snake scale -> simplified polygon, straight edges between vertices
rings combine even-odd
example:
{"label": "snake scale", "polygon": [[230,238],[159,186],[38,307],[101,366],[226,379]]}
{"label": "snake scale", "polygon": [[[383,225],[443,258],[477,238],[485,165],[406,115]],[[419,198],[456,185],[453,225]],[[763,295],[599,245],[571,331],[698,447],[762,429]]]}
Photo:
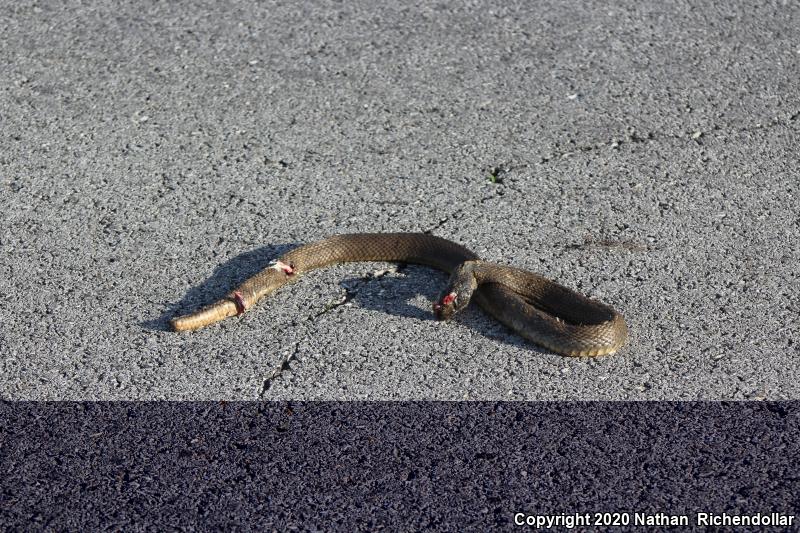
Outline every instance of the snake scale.
{"label": "snake scale", "polygon": [[472,298],[487,312],[525,338],[552,351],[569,356],[593,356],[610,354],[619,349],[627,340],[627,327],[622,316],[608,305],[591,299],[532,272],[480,260],[471,250],[451,241],[423,233],[360,233],[334,236],[298,247],[288,252],[218,301],[193,313],[175,318],[170,322],[175,331],[195,330],[228,317],[242,314],[262,298],[284,285],[298,279],[302,273],[336,263],[359,261],[385,261],[427,265],[451,274],[450,281],[433,307],[437,318],[447,319],[467,305]]}

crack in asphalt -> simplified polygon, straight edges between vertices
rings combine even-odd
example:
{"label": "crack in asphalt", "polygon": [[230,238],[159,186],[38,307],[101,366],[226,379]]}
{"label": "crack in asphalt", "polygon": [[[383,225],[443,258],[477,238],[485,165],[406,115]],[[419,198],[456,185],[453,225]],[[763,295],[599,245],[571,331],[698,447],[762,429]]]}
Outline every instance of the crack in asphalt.
{"label": "crack in asphalt", "polygon": [[281,376],[286,371],[290,371],[291,369],[290,363],[294,360],[300,362],[300,360],[297,356],[299,349],[299,341],[294,344],[293,349],[275,369],[263,380],[261,388],[258,395],[260,399],[265,399],[266,394],[272,385],[273,381]]}
{"label": "crack in asphalt", "polygon": [[[356,279],[352,286],[348,286],[344,287],[344,292],[339,299],[329,303],[321,310],[308,315],[302,320],[307,321],[313,321],[319,317],[332,311],[337,308],[347,304],[356,296],[362,288],[368,284],[381,279],[390,273],[402,273],[405,269],[407,265],[404,263],[397,263],[395,267],[369,272]],[[299,350],[299,341],[294,344],[292,351],[269,373],[267,377],[263,379],[261,388],[258,395],[259,399],[263,399],[275,380],[281,377],[284,372],[292,370],[290,363],[293,361],[301,362],[298,356]],[[296,325],[295,321],[292,325]]]}
{"label": "crack in asphalt", "polygon": [[[701,144],[703,138],[729,133],[744,133],[767,130],[781,126],[787,127],[796,122],[800,116],[800,111],[796,111],[784,118],[773,117],[765,121],[739,127],[731,127],[725,128],[715,125],[706,130],[699,129],[688,131],[683,135],[650,131],[642,135],[638,134],[635,129],[631,129],[621,138],[613,137],[607,141],[602,141],[592,144],[577,145],[572,149],[559,151],[555,151],[548,155],[540,158],[539,163],[546,163],[571,156],[577,154],[601,150],[606,148],[617,149],[623,145],[655,143],[668,140],[691,141]],[[532,163],[520,163],[522,164],[507,167],[508,171],[531,167]]]}
{"label": "crack in asphalt", "polygon": [[498,188],[489,195],[472,202],[469,206],[459,208],[455,210],[449,215],[439,220],[433,227],[423,231],[426,234],[431,234],[453,220],[457,220],[468,208],[474,208],[488,201],[504,194],[503,186],[504,188],[508,185],[504,182],[498,182],[492,185]]}
{"label": "crack in asphalt", "polygon": [[[499,176],[518,170],[530,168],[537,164],[551,163],[574,155],[608,149],[618,149],[623,146],[628,145],[656,143],[667,141],[687,141],[702,145],[704,139],[726,134],[737,133],[749,133],[768,130],[778,127],[790,127],[800,119],[800,111],[796,111],[783,118],[775,117],[748,125],[725,128],[715,125],[706,130],[698,129],[686,132],[682,135],[650,131],[640,135],[635,129],[630,129],[623,135],[604,141],[600,141],[590,144],[576,144],[571,149],[555,150],[547,155],[542,156],[535,162],[525,161],[514,164],[506,163],[489,167],[491,169],[500,171]],[[497,181],[498,185],[509,185],[501,179]],[[508,188],[515,190],[512,186]]]}

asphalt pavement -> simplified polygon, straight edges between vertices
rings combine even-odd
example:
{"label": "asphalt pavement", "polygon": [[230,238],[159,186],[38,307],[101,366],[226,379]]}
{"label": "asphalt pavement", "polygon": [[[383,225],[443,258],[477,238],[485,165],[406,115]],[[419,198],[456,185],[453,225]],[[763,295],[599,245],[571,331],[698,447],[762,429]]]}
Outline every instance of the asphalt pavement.
{"label": "asphalt pavement", "polygon": [[[800,187],[800,8],[797,3],[578,2],[413,4],[332,1],[311,4],[67,3],[6,4],[0,14],[0,397],[10,400],[646,400],[799,399],[800,216],[797,206]],[[209,303],[289,248],[337,233],[424,231],[465,244],[486,259],[536,271],[616,307],[628,320],[631,342],[614,356],[568,359],[535,347],[475,308],[451,323],[434,322],[429,306],[447,277],[426,267],[373,263],[349,264],[311,273],[241,317],[187,335],[169,332],[167,319]]]}

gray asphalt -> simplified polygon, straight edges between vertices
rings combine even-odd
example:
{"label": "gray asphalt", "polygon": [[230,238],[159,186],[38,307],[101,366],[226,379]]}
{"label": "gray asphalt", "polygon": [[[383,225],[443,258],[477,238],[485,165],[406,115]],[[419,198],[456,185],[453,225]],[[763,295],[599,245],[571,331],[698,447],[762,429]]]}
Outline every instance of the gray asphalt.
{"label": "gray asphalt", "polygon": [[[800,399],[798,356],[800,133],[800,7],[795,3],[734,2],[720,5],[631,1],[612,5],[559,2],[530,4],[408,5],[345,2],[209,5],[5,4],[0,14],[0,397],[13,400],[392,399]],[[466,245],[487,259],[534,270],[618,307],[630,323],[631,343],[612,357],[572,360],[537,349],[475,309],[451,324],[432,321],[430,304],[446,277],[425,267],[359,263],[313,273],[240,318],[188,335],[166,331],[167,318],[208,303],[291,246],[334,234],[364,231],[428,231]]]}

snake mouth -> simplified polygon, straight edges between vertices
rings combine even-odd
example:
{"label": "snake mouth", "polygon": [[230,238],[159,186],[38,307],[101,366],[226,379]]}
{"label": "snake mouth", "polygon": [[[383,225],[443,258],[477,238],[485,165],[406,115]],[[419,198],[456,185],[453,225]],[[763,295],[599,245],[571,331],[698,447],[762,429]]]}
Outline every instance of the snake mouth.
{"label": "snake mouth", "polygon": [[452,316],[456,310],[454,305],[457,295],[453,291],[443,297],[441,301],[433,303],[433,308],[434,314],[437,320],[447,320],[452,317]]}

